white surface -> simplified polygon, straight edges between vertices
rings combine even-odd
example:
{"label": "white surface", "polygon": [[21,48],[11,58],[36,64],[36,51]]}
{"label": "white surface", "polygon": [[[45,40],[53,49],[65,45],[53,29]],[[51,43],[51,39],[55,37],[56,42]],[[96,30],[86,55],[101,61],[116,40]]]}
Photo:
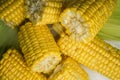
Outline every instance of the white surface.
{"label": "white surface", "polygon": [[119,49],[120,49],[120,41],[113,41],[107,40],[105,41],[111,44],[111,45]]}
{"label": "white surface", "polygon": [[[101,74],[100,74],[95,71],[93,71],[89,69],[82,65],[79,65],[88,73],[90,80],[110,80],[110,79],[106,77]],[[105,41],[107,42],[114,46],[115,47],[119,48],[120,50],[120,42],[118,41]]]}

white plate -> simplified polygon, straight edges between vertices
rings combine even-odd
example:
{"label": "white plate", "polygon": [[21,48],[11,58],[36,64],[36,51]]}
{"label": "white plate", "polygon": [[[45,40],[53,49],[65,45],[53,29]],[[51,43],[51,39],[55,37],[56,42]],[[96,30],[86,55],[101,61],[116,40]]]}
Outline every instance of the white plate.
{"label": "white plate", "polygon": [[[88,73],[90,80],[110,80],[110,79],[103,75],[98,73],[95,71],[93,71],[89,69],[82,65],[79,65]],[[107,42],[114,46],[114,47],[118,47],[116,48],[120,49],[120,42],[118,41],[105,41]]]}

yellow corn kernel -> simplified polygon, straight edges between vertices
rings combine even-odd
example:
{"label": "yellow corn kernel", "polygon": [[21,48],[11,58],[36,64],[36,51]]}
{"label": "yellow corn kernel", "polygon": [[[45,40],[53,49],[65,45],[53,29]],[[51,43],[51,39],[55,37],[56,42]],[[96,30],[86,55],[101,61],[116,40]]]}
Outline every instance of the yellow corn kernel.
{"label": "yellow corn kernel", "polygon": [[13,49],[9,49],[6,53],[4,53],[3,57],[0,62],[0,80],[46,80],[46,77],[44,75],[33,72],[27,67],[25,62],[24,61],[23,57],[21,55],[17,50]]}
{"label": "yellow corn kernel", "polygon": [[86,42],[86,43],[90,41],[95,37],[98,32],[102,27],[104,23],[105,23],[112,13],[113,10],[115,5],[116,0],[77,0],[77,1],[70,5],[62,12],[60,16],[60,20],[61,24],[65,27],[66,31],[66,34],[70,36],[70,38],[76,41],[81,42]]}
{"label": "yellow corn kernel", "polygon": [[79,43],[74,41],[66,35],[64,35],[66,34],[62,35],[60,39],[59,39],[57,43],[62,53],[68,56],[69,56],[78,62],[93,70],[94,70],[112,79],[112,80],[116,80],[120,79],[120,59],[119,59],[114,56],[108,51],[105,49],[99,48],[101,47],[97,45],[97,47],[92,41],[88,43],[81,43],[83,42]]}
{"label": "yellow corn kernel", "polygon": [[59,21],[59,17],[61,10],[63,2],[63,0],[26,0],[25,2],[26,6],[25,4],[26,8],[25,6],[26,10],[26,17],[30,19],[30,22],[31,20],[34,24],[38,25],[43,24],[50,24],[55,23]]}
{"label": "yellow corn kernel", "polygon": [[55,69],[53,73],[49,78],[48,80],[90,80],[88,79],[88,75],[79,65],[79,64],[70,58],[69,57],[67,58],[66,59],[62,61],[62,63],[58,65]]}
{"label": "yellow corn kernel", "polygon": [[47,26],[48,25],[33,25],[33,24],[29,22],[27,23],[23,26],[21,27],[19,32],[18,34],[18,38],[20,45],[20,46],[22,49],[22,51],[27,62],[28,66],[30,66],[33,71],[38,72],[48,73],[55,68],[55,67],[61,60],[61,55],[60,57],[61,53],[60,54],[59,49],[52,35]]}
{"label": "yellow corn kernel", "polygon": [[2,8],[0,14],[0,19],[4,20],[4,21],[12,27],[14,28],[15,27],[21,24],[21,23],[24,19],[24,11],[25,13],[24,8],[24,0],[13,0],[15,1],[10,0],[10,3],[9,1],[4,3],[3,5],[0,5],[0,8]]}

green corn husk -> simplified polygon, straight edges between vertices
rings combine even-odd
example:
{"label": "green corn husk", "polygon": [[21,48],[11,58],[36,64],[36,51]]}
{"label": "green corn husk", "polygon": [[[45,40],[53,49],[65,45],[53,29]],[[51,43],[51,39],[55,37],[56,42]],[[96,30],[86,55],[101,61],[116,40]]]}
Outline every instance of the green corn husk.
{"label": "green corn husk", "polygon": [[17,29],[11,29],[13,28],[9,27],[9,25],[7,25],[4,21],[0,20],[0,58],[1,58],[3,53],[9,48],[13,47],[14,48],[19,49],[17,38]]}
{"label": "green corn husk", "polygon": [[117,0],[117,4],[115,9],[112,15],[105,24],[103,28],[102,28],[98,34],[99,37],[106,40],[113,40],[120,41],[120,0]]}

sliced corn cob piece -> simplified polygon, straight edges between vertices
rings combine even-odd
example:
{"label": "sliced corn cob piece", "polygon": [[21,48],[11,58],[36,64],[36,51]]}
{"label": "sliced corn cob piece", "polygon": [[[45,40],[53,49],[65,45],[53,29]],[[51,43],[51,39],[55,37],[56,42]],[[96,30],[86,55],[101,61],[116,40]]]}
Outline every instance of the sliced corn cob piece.
{"label": "sliced corn cob piece", "polygon": [[0,80],[46,80],[46,77],[44,75],[33,72],[26,66],[26,63],[25,63],[23,58],[17,50],[13,49],[9,49],[3,56],[2,60],[0,62],[0,78],[1,76]]}
{"label": "sliced corn cob piece", "polygon": [[68,56],[69,56],[78,62],[93,70],[94,70],[112,79],[113,80],[119,80],[120,78],[120,59],[119,59],[115,57],[111,54],[105,50],[100,48],[99,47],[101,46],[96,46],[91,42],[90,42],[86,44],[81,42],[82,43],[78,43],[69,38],[68,36],[63,34],[60,39],[59,39],[57,44],[58,44],[61,51],[63,53]]}
{"label": "sliced corn cob piece", "polygon": [[30,21],[31,21],[35,24],[39,25],[40,24],[50,24],[55,23],[59,21],[59,16],[61,11],[62,5],[63,0],[26,0],[25,3],[26,8],[25,6],[26,10],[26,17],[30,19]]}
{"label": "sliced corn cob piece", "polygon": [[66,30],[65,33],[69,35],[70,38],[79,42],[87,42],[91,41],[102,27],[104,23],[105,23],[112,13],[112,12],[114,9],[115,4],[116,0],[78,0],[72,4],[65,9],[61,14],[60,17],[60,21],[63,26]]}
{"label": "sliced corn cob piece", "polygon": [[38,72],[48,73],[55,68],[55,67],[61,60],[61,55],[60,57],[61,53],[59,51],[58,47],[52,35],[47,26],[48,25],[36,25],[36,26],[31,23],[27,22],[29,23],[27,23],[23,26],[20,29],[19,34],[18,32],[18,37],[20,45],[20,47],[21,47],[25,58],[27,62],[28,66],[30,66],[33,71]]}
{"label": "sliced corn cob piece", "polygon": [[53,73],[49,78],[48,80],[90,80],[88,78],[88,74],[81,68],[77,62],[68,57],[67,59],[66,57],[66,59],[62,61],[62,63],[57,66]]}
{"label": "sliced corn cob piece", "polygon": [[19,25],[24,19],[24,11],[25,13],[24,8],[24,0],[10,0],[10,2],[8,1],[9,2],[4,2],[4,4],[0,5],[0,10],[1,8],[0,13],[0,19],[4,20],[4,21],[12,27],[14,28],[15,27]]}

